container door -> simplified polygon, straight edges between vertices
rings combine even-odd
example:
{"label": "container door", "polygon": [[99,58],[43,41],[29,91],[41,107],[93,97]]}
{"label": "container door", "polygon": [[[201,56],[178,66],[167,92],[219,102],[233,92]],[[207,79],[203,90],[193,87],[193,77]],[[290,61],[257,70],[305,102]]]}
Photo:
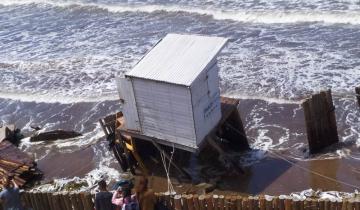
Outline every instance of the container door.
{"label": "container door", "polygon": [[122,110],[125,120],[125,127],[130,130],[141,131],[139,120],[139,118],[136,105],[135,97],[131,80],[127,78],[117,78],[117,84],[118,90],[120,97],[120,102],[122,106]]}

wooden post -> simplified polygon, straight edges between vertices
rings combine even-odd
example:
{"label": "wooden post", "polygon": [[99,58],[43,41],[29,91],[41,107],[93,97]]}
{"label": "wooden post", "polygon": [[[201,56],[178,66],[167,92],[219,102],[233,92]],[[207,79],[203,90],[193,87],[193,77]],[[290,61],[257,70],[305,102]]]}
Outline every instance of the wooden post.
{"label": "wooden post", "polygon": [[273,198],[269,196],[268,196],[264,198],[265,200],[265,209],[268,210],[273,210]]}
{"label": "wooden post", "polygon": [[300,199],[299,202],[299,210],[304,210],[304,199]]}
{"label": "wooden post", "polygon": [[213,197],[214,196],[208,195],[205,197],[207,209],[210,210],[214,210]]}
{"label": "wooden post", "polygon": [[213,195],[213,204],[214,208],[212,209],[216,210],[219,210],[219,196],[217,195]]}
{"label": "wooden post", "polygon": [[347,203],[347,210],[354,210],[354,203],[353,199],[349,199]]}
{"label": "wooden post", "polygon": [[230,204],[230,209],[232,210],[236,210],[237,206],[237,197],[238,196],[234,195],[232,197],[231,195]]}
{"label": "wooden post", "polygon": [[182,194],[181,198],[182,202],[182,206],[183,210],[189,210],[187,204],[187,195],[186,194]]}
{"label": "wooden post", "polygon": [[174,206],[175,208],[173,209],[178,210],[182,210],[183,208],[182,209],[181,199],[181,195],[175,195],[174,198]]}
{"label": "wooden post", "polygon": [[337,210],[337,202],[334,200],[332,200],[328,203],[330,203],[330,205],[329,209],[332,210]]}
{"label": "wooden post", "polygon": [[292,206],[293,210],[300,210],[299,203],[300,203],[298,198],[293,198],[292,201]]}
{"label": "wooden post", "polygon": [[318,200],[314,199],[313,198],[311,203],[313,204],[311,206],[312,210],[318,210],[318,205],[319,207],[318,202]]}
{"label": "wooden post", "polygon": [[288,198],[286,198],[285,201],[285,210],[292,210],[292,199]]}
{"label": "wooden post", "polygon": [[279,210],[285,210],[285,197],[280,196],[279,199]]}
{"label": "wooden post", "polygon": [[259,197],[259,209],[262,210],[266,210],[266,204],[265,206],[266,201],[264,196],[263,195]]}
{"label": "wooden post", "polygon": [[200,210],[199,201],[199,196],[198,195],[194,195],[193,198],[194,206],[195,210]]}
{"label": "wooden post", "polygon": [[62,193],[62,199],[65,204],[67,210],[72,210],[73,208],[72,209],[72,204],[70,198],[69,193]]}
{"label": "wooden post", "polygon": [[244,197],[242,203],[242,210],[246,210],[250,209],[248,207],[248,202],[249,204],[248,199],[249,198]]}
{"label": "wooden post", "polygon": [[206,210],[206,208],[205,203],[206,205],[205,196],[204,195],[200,195],[199,198],[199,202],[200,210]]}
{"label": "wooden post", "polygon": [[46,193],[40,192],[42,193],[40,193],[43,205],[43,207],[45,210],[49,210],[50,209],[50,205],[48,201]]}
{"label": "wooden post", "polygon": [[304,204],[304,210],[311,210],[311,208],[312,202],[310,198],[306,198],[308,199],[305,199]]}
{"label": "wooden post", "polygon": [[30,192],[29,194],[33,209],[34,208],[35,209],[39,209],[39,207],[37,205],[35,195],[33,192]]}
{"label": "wooden post", "polygon": [[74,208],[74,210],[83,210],[83,208],[81,204],[80,206],[81,202],[82,201],[78,201],[77,194],[73,192],[70,193],[70,198],[72,205]]}
{"label": "wooden post", "polygon": [[219,198],[219,208],[220,210],[224,210],[225,208],[225,203],[224,205],[225,201],[225,196],[224,195],[220,195]]}
{"label": "wooden post", "polygon": [[226,195],[225,198],[225,210],[231,210],[231,196],[230,195]]}
{"label": "wooden post", "polygon": [[329,199],[325,199],[324,202],[324,210],[331,210],[330,207],[330,200]]}
{"label": "wooden post", "polygon": [[360,105],[360,87],[356,87],[355,90],[356,96],[358,103],[359,107]]}
{"label": "wooden post", "polygon": [[243,200],[241,196],[237,196],[236,203],[236,209],[239,210],[243,210],[242,207],[242,200]]}
{"label": "wooden post", "polygon": [[279,197],[274,197],[273,200],[273,209],[275,210],[279,210]]}
{"label": "wooden post", "polygon": [[323,199],[319,199],[318,202],[319,206],[319,210],[324,210],[325,208],[325,201]]}
{"label": "wooden post", "polygon": [[355,210],[360,210],[360,199],[357,199],[355,202]]}
{"label": "wooden post", "polygon": [[255,210],[254,203],[254,197],[250,196],[248,198],[248,209],[251,210]]}
{"label": "wooden post", "polygon": [[324,148],[339,141],[335,116],[335,108],[332,101],[331,90],[326,91],[322,91],[318,94],[312,95],[311,99],[307,99],[302,105],[304,111],[307,134],[309,145],[309,149],[310,153],[316,153],[320,151]]}
{"label": "wooden post", "polygon": [[193,195],[188,195],[186,199],[186,203],[187,203],[188,210],[194,210],[195,209],[193,199]]}
{"label": "wooden post", "polygon": [[29,195],[29,193],[28,192],[24,192],[22,195],[23,199],[24,197],[25,203],[27,208],[31,208],[29,207],[33,208],[31,202]]}

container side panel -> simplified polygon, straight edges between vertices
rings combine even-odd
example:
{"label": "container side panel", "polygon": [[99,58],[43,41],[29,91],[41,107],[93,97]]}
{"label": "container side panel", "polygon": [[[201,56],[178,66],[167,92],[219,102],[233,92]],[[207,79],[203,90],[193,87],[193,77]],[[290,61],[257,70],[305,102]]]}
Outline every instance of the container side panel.
{"label": "container side panel", "polygon": [[133,81],[140,122],[142,128],[142,132],[144,135],[151,136],[164,140],[186,146],[196,148],[196,140],[194,124],[192,113],[191,97],[189,88],[177,85],[134,78]]}
{"label": "container side panel", "polygon": [[130,130],[132,130],[141,131],[140,126],[138,114],[136,107],[136,105],[134,93],[132,84],[129,78],[117,78],[116,82],[117,82],[118,91],[119,93],[122,105],[122,111],[125,118],[125,127]]}
{"label": "container side panel", "polygon": [[221,118],[221,112],[220,91],[219,87],[218,66],[214,64],[211,68],[204,70],[194,82],[191,87],[191,91],[193,108],[195,125],[196,130],[197,144],[199,145],[207,134],[215,127]]}

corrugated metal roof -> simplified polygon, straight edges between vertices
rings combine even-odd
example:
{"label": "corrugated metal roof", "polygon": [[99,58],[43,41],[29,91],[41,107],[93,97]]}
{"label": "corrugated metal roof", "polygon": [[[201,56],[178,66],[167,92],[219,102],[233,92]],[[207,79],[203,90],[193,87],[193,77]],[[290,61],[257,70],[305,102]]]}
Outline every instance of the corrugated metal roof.
{"label": "corrugated metal roof", "polygon": [[227,42],[227,38],[192,35],[168,34],[150,51],[149,51],[131,71],[126,74],[127,76],[147,79],[183,85],[189,86],[214,58]]}

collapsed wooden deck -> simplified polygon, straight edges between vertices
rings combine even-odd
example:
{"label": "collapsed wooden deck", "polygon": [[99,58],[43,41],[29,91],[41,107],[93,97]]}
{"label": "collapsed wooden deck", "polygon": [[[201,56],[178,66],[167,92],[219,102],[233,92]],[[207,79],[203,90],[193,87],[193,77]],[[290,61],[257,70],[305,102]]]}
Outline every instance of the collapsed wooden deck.
{"label": "collapsed wooden deck", "polygon": [[[221,97],[221,103],[222,117],[217,125],[207,136],[205,141],[196,149],[177,144],[173,142],[144,135],[136,131],[126,129],[124,126],[124,118],[121,112],[107,117],[99,121],[110,144],[115,157],[121,166],[123,170],[131,169],[129,170],[135,174],[135,169],[139,168],[143,174],[148,174],[149,170],[144,163],[143,159],[148,158],[140,155],[137,149],[137,144],[141,144],[141,139],[151,143],[154,147],[163,153],[168,160],[171,158],[163,150],[164,146],[180,148],[183,151],[198,153],[206,147],[212,147],[219,155],[229,159],[226,162],[239,173],[242,173],[242,170],[235,160],[232,160],[225,154],[230,151],[235,152],[249,149],[249,146],[240,116],[237,109],[240,100],[226,97]],[[185,176],[191,179],[191,176],[180,166],[172,161],[172,166],[175,168]],[[226,139],[227,144],[224,143],[223,139]]]}

